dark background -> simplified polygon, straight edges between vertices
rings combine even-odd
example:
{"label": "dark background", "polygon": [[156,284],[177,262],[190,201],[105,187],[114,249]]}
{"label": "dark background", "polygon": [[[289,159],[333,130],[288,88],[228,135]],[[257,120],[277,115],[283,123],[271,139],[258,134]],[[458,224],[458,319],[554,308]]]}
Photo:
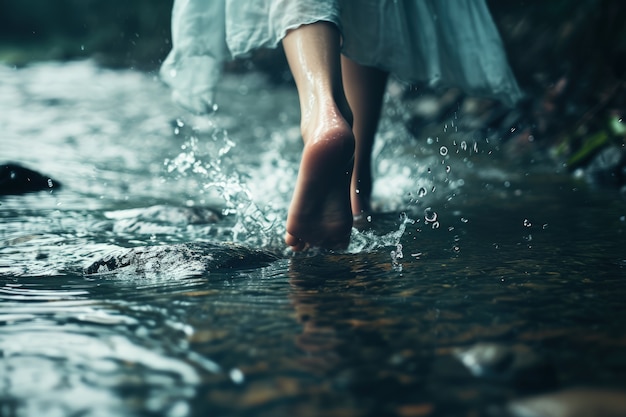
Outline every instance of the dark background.
{"label": "dark background", "polygon": [[[522,115],[513,120],[526,127],[526,137],[532,136],[535,146],[559,150],[573,168],[589,163],[598,152],[608,146],[622,148],[622,169],[626,164],[623,134],[608,132],[608,138],[577,159],[571,157],[586,147],[594,134],[607,128],[609,121],[623,116],[626,105],[624,82],[626,71],[626,4],[621,0],[517,0],[513,1],[489,0],[489,5],[506,47],[510,62],[521,86],[528,96],[520,111]],[[170,16],[173,0],[0,0],[0,62],[19,67],[39,60],[67,60],[91,58],[103,66],[115,68],[131,68],[148,71],[156,70],[170,49]],[[255,68],[267,72],[275,82],[291,82],[282,51],[258,51],[251,58],[228,64],[227,70],[237,71]],[[616,182],[622,184],[626,181],[626,171],[618,176]]]}

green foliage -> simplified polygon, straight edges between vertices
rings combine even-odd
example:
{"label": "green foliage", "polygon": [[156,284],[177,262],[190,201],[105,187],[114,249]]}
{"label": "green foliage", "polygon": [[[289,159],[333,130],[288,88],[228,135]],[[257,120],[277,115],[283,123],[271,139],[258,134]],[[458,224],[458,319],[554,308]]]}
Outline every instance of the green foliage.
{"label": "green foliage", "polygon": [[611,115],[601,123],[594,123],[595,130],[587,132],[585,128],[563,136],[560,142],[555,148],[556,153],[560,156],[566,158],[567,167],[571,170],[581,167],[591,160],[600,150],[609,145],[614,144],[620,145],[626,143],[626,128],[620,117],[616,115]]}

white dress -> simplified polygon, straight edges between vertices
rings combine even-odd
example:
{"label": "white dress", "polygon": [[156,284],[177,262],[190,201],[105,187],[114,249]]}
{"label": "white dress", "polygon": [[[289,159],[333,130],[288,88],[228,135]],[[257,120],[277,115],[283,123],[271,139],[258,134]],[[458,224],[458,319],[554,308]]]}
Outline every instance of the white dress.
{"label": "white dress", "polygon": [[459,87],[470,95],[485,96],[498,99],[508,105],[515,104],[522,95],[507,61],[501,39],[484,0],[175,0],[172,16],[172,34],[173,48],[161,67],[161,78],[172,87],[174,100],[195,112],[205,112],[211,108],[224,61],[240,56],[260,47],[277,47],[288,30],[319,20],[335,23],[342,34],[342,53],[361,64],[386,70],[404,82],[425,82],[434,87]]}

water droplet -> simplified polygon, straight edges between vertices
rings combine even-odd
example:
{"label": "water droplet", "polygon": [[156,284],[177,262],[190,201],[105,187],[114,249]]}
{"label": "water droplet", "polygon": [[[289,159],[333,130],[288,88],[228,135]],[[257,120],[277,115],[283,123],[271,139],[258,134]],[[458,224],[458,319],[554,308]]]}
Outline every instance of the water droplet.
{"label": "water droplet", "polygon": [[234,383],[239,384],[243,383],[245,378],[243,373],[240,369],[236,368],[234,368],[230,371],[229,375],[231,379]]}
{"label": "water droplet", "polygon": [[427,190],[423,187],[421,187],[418,191],[418,197],[423,197],[427,194]]}
{"label": "water droplet", "polygon": [[445,156],[448,154],[448,150],[446,146],[441,146],[440,149],[440,155]]}
{"label": "water droplet", "polygon": [[467,143],[466,141],[462,141],[460,147],[461,145],[461,149],[465,151],[466,149],[467,151]]}
{"label": "water droplet", "polygon": [[398,260],[403,258],[402,244],[398,243],[397,242],[396,249],[397,250],[392,250],[390,253],[392,262],[392,266],[395,271],[400,272],[402,271],[402,264]]}
{"label": "water droplet", "polygon": [[524,219],[523,224],[526,227],[531,227],[532,225],[532,224],[528,219]]}
{"label": "water droplet", "polygon": [[469,220],[467,218],[461,217],[461,219],[460,219],[462,223],[468,223]]}
{"label": "water droplet", "polygon": [[440,227],[440,223],[437,221],[433,223],[432,224],[432,229],[438,229]]}
{"label": "water droplet", "polygon": [[432,137],[428,137],[426,141],[428,145],[432,145],[434,142],[434,141]]}
{"label": "water droplet", "polygon": [[447,165],[445,169],[447,174],[448,173],[451,171],[451,167],[448,165],[448,167]]}
{"label": "water droplet", "polygon": [[49,178],[47,181],[47,184],[49,188],[52,188],[53,187],[53,183],[52,179]]}
{"label": "water droplet", "polygon": [[426,222],[436,222],[437,220],[437,213],[430,207],[429,207],[424,210],[424,218]]}
{"label": "water droplet", "polygon": [[212,106],[212,111],[216,112],[219,108],[219,106],[218,105],[214,103]]}

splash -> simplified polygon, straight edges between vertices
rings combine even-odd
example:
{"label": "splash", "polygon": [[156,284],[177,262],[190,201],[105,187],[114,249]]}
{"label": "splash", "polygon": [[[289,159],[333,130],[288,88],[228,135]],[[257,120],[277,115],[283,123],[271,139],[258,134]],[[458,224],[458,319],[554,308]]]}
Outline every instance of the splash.
{"label": "splash", "polygon": [[253,197],[247,182],[247,175],[237,170],[230,151],[237,145],[230,137],[227,130],[221,127],[209,117],[197,122],[194,128],[181,119],[177,119],[174,126],[174,135],[185,138],[178,156],[172,159],[166,159],[164,163],[168,173],[174,173],[180,176],[195,176],[199,184],[198,194],[216,197],[223,203],[222,214],[231,221],[228,235],[233,242],[264,248],[277,247],[282,235],[276,213],[268,212],[262,209],[253,201]]}
{"label": "splash", "polygon": [[392,261],[395,262],[402,257],[402,250],[401,239],[405,232],[408,224],[416,224],[415,220],[408,217],[406,213],[402,212],[399,216],[399,224],[397,229],[382,235],[378,235],[374,230],[360,231],[353,227],[351,238],[351,242],[347,250],[348,253],[354,253],[371,252],[380,248],[391,247],[395,248],[392,254]]}

